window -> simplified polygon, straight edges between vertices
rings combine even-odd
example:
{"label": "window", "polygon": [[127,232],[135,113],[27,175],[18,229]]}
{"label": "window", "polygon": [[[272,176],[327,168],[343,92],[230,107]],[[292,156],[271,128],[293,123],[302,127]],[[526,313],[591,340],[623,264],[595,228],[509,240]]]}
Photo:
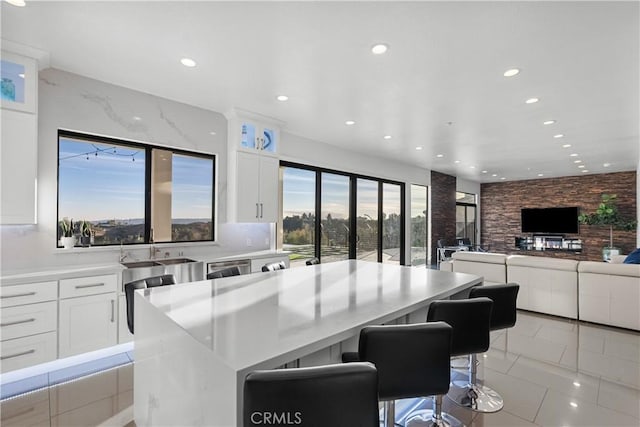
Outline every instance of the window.
{"label": "window", "polygon": [[291,265],[302,264],[309,258],[316,257],[324,263],[348,259],[361,259],[381,262],[402,263],[404,234],[403,219],[404,184],[286,162],[281,162],[282,190],[282,248],[290,252]]}
{"label": "window", "polygon": [[[87,245],[109,245],[157,242],[210,241],[214,239],[214,156],[169,149],[161,149],[148,145],[61,131],[58,140],[58,222],[74,219],[73,234],[79,237],[78,244]],[[63,231],[58,226],[58,239]]]}
{"label": "window", "polygon": [[411,250],[411,265],[422,265],[427,263],[427,239],[428,227],[427,218],[428,206],[427,202],[428,198],[428,187],[419,185],[411,185],[411,228],[410,232]]}
{"label": "window", "polygon": [[476,245],[476,230],[477,226],[476,221],[476,212],[477,208],[476,203],[476,195],[468,193],[456,192],[456,238],[461,239],[465,238],[470,240],[472,245]]}

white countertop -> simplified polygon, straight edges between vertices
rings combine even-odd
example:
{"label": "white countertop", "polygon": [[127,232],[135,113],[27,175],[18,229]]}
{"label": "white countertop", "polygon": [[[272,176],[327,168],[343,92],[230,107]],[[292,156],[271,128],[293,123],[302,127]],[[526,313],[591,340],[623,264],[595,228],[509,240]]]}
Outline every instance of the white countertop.
{"label": "white countertop", "polygon": [[382,323],[402,316],[422,307],[430,300],[445,298],[482,281],[482,277],[460,273],[453,273],[421,268],[351,260],[226,278],[143,290],[139,293],[146,301],[170,318],[195,339],[214,353],[215,357],[237,372],[273,359],[291,360],[302,354],[326,347],[356,334],[365,325]]}

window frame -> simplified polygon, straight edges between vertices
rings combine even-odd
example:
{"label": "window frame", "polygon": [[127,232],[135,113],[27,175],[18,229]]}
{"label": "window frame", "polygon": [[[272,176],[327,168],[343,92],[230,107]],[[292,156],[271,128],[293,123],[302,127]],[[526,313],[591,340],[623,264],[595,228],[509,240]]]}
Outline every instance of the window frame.
{"label": "window frame", "polygon": [[[382,189],[384,183],[400,186],[400,261],[399,265],[406,265],[406,250],[405,246],[406,240],[406,186],[404,182],[321,167],[303,164],[284,160],[280,160],[280,168],[287,167],[301,169],[315,172],[315,200],[314,249],[315,255],[321,262],[321,222],[322,182],[321,178],[322,172],[349,177],[349,259],[356,259],[356,252],[355,237],[353,237],[352,230],[357,230],[357,179],[375,180],[378,184],[378,224],[377,243],[378,247],[377,262],[382,262],[383,230],[382,214],[384,210]],[[278,243],[283,244],[283,239]],[[284,218],[280,218],[280,224]]]}
{"label": "window frame", "polygon": [[[89,143],[94,142],[102,144],[111,144],[138,149],[145,152],[145,187],[144,191],[145,197],[144,206],[144,237],[142,242],[132,242],[101,244],[94,244],[90,247],[111,247],[121,245],[178,244],[203,242],[212,243],[216,242],[217,220],[217,165],[217,154],[191,151],[184,149],[141,142],[124,139],[85,133],[63,129],[58,129],[57,136],[56,159],[57,163],[56,170],[56,248],[62,248],[58,239],[58,223],[61,219],[59,211],[60,205],[60,140],[64,138],[78,140]],[[207,159],[212,161],[212,179],[211,186],[212,190],[211,211],[211,239],[168,241],[151,242],[151,207],[152,183],[151,179],[152,167],[152,154],[154,149],[169,151],[175,154]]]}

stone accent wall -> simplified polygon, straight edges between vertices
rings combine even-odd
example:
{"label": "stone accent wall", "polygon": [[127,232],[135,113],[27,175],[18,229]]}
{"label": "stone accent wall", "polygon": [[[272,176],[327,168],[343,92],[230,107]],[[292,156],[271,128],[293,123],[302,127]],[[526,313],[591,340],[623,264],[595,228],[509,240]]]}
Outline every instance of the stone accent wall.
{"label": "stone accent wall", "polygon": [[[572,235],[568,234],[566,238],[581,238],[583,243],[583,253],[547,251],[520,251],[515,246],[515,237],[524,235],[521,231],[520,209],[526,208],[572,207],[578,205],[580,213],[593,213],[600,202],[602,193],[617,194],[617,204],[620,214],[625,218],[637,218],[636,171],[567,177],[481,184],[481,240],[483,245],[490,244],[490,251],[511,254],[533,255],[596,261],[602,261],[602,248],[609,245],[609,228],[605,226],[596,226],[580,225],[579,234]],[[636,231],[613,231],[613,246],[621,248],[623,254],[627,254],[636,247]]]}
{"label": "stone accent wall", "polygon": [[440,173],[435,171],[431,171],[431,218],[432,222],[431,231],[431,240],[432,246],[431,250],[432,258],[431,263],[435,264],[437,260],[437,240],[444,239],[446,244],[455,244],[456,232],[456,177]]}

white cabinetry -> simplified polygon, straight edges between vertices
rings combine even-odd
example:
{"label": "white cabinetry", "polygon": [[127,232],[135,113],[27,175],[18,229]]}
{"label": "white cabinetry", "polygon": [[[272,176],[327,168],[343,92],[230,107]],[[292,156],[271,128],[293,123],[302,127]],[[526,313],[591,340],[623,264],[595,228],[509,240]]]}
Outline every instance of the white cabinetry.
{"label": "white cabinetry", "polygon": [[[36,224],[35,200],[36,195],[37,161],[37,68],[35,60],[2,51],[3,71],[3,88],[7,79],[11,89],[10,100],[3,96],[1,114],[0,165],[1,183],[0,198],[0,224]],[[15,69],[15,73],[10,72]]]}
{"label": "white cabinetry", "polygon": [[279,137],[279,132],[282,122],[253,113],[242,111],[234,110],[227,115],[228,121],[228,218],[229,222],[273,223],[277,221],[278,213],[278,193],[279,161],[276,156]]}
{"label": "white cabinetry", "polygon": [[59,320],[59,357],[64,357],[112,346],[117,344],[118,323],[117,308],[117,274],[106,275],[60,280]]}
{"label": "white cabinetry", "polygon": [[53,360],[57,358],[57,301],[58,285],[57,281],[42,282],[0,287],[0,300],[2,308],[0,315],[0,334],[2,341],[0,354],[2,373]]}

